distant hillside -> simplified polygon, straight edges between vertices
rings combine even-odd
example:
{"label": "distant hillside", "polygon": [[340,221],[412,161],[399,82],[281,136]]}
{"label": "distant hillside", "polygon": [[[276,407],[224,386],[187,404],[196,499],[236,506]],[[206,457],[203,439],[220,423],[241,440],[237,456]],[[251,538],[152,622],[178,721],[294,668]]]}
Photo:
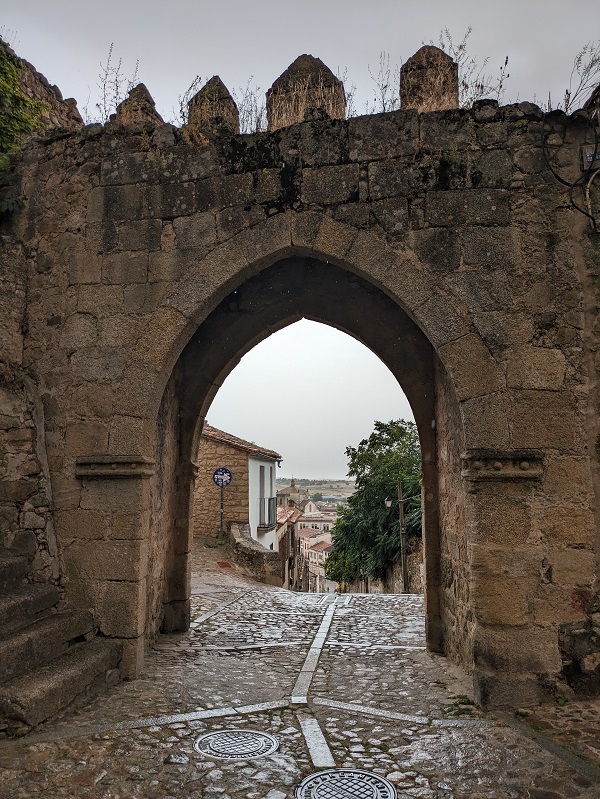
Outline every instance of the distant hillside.
{"label": "distant hillside", "polygon": [[[353,480],[330,479],[325,478],[319,479],[312,479],[298,478],[294,477],[296,486],[307,489],[311,495],[319,493],[326,496],[346,498],[355,492],[355,485]],[[284,488],[290,486],[291,479],[287,478],[277,477],[276,484],[278,489]]]}

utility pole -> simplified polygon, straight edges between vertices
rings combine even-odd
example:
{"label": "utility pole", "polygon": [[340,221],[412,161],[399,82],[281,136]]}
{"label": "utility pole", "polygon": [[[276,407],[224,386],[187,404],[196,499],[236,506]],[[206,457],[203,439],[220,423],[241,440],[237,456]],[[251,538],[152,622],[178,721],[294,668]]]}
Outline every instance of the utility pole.
{"label": "utility pole", "polygon": [[398,493],[399,515],[400,537],[400,551],[403,587],[402,593],[408,593],[408,572],[407,563],[406,540],[406,533],[404,521],[403,496],[401,479],[399,477],[398,482]]}

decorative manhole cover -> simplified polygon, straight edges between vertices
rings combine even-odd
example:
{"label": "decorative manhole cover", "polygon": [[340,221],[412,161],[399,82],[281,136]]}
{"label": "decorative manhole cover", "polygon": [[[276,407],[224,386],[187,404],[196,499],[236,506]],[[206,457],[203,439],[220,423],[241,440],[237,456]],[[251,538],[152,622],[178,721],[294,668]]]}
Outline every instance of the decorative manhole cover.
{"label": "decorative manhole cover", "polygon": [[221,759],[245,759],[266,756],[279,748],[279,740],[275,737],[263,732],[239,730],[234,729],[208,733],[199,737],[194,743],[194,748],[200,753]]}
{"label": "decorative manhole cover", "polygon": [[309,776],[296,788],[295,795],[296,799],[396,799],[397,792],[394,786],[387,780],[381,776],[360,770],[352,769],[333,769],[319,772]]}

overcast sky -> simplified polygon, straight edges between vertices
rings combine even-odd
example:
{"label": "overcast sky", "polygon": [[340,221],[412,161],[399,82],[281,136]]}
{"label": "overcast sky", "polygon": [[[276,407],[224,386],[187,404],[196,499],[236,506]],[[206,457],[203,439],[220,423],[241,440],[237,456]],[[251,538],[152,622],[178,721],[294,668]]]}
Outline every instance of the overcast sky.
{"label": "overcast sky", "polygon": [[[198,74],[205,79],[217,73],[231,90],[245,85],[249,79],[264,92],[299,54],[310,53],[322,59],[334,71],[346,74],[357,89],[355,103],[359,113],[372,98],[373,87],[368,68],[376,75],[381,51],[389,53],[392,67],[410,57],[423,43],[438,39],[440,30],[447,27],[458,44],[470,25],[469,51],[480,63],[489,56],[487,72],[495,76],[507,55],[510,75],[504,101],[530,100],[558,102],[568,86],[574,55],[591,39],[600,37],[600,0],[579,0],[575,5],[556,0],[505,0],[501,3],[482,0],[268,0],[65,0],[4,0],[0,22],[3,35],[18,52],[61,89],[64,97],[76,97],[80,108],[93,109],[98,97],[98,76],[112,42],[115,59],[122,58],[122,74],[130,76],[139,60],[138,79],[146,84],[164,118],[172,118],[180,97]],[[281,475],[304,477],[343,477],[347,469],[343,449],[371,433],[373,419],[409,418],[410,411],[396,382],[380,361],[360,344],[336,330],[304,321],[273,335],[247,355],[228,379],[207,414],[211,424],[280,452],[284,458]],[[272,406],[263,400],[272,395]]]}

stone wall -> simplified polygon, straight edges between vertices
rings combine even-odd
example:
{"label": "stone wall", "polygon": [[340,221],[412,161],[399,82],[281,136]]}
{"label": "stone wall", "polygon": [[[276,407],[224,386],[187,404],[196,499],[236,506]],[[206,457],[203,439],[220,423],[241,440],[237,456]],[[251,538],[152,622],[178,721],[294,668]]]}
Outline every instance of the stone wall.
{"label": "stone wall", "polygon": [[283,576],[280,554],[268,549],[252,538],[249,525],[233,522],[228,525],[226,532],[226,542],[232,558],[235,562],[244,567],[259,581],[268,585],[283,586]]}
{"label": "stone wall", "polygon": [[[416,594],[424,594],[424,586],[423,545],[422,539],[408,538],[408,546],[407,559],[408,581],[407,593]],[[391,571],[384,580],[380,579],[368,581],[368,593],[378,594],[383,593],[398,594],[403,593],[403,581],[401,563],[395,563]],[[346,593],[360,593],[364,591],[364,582],[356,581],[346,586]]]}
{"label": "stone wall", "polygon": [[445,499],[440,508],[440,564],[441,578],[440,585],[443,635],[446,653],[468,670],[472,669],[472,627],[468,541],[465,526],[465,488],[461,479],[461,454],[464,450],[461,418],[451,385],[443,367],[438,365],[436,370],[437,434],[438,450],[437,457],[439,492]]}
{"label": "stone wall", "polygon": [[[78,129],[84,124],[77,108],[76,101],[72,98],[64,100],[58,87],[49,83],[45,76],[38,72],[33,65],[23,59],[19,59],[22,66],[20,78],[20,87],[24,94],[35,101],[41,101],[45,106],[41,118],[42,123],[45,129],[57,128]],[[8,48],[10,52],[14,54],[12,50]]]}
{"label": "stone wall", "polygon": [[[598,481],[597,304],[592,280],[598,257],[597,236],[550,171],[543,151],[566,180],[580,176],[580,145],[593,142],[590,127],[582,116],[547,115],[528,103],[504,107],[484,100],[468,111],[404,111],[346,120],[314,119],[264,135],[212,137],[195,144],[169,124],[96,125],[29,144],[14,171],[25,206],[3,222],[2,257],[26,265],[26,326],[21,367],[42,397],[54,516],[68,601],[93,605],[102,632],[131,642],[131,674],[139,672],[144,635],[153,635],[162,611],[185,595],[191,467],[197,452],[198,430],[224,377],[246,351],[275,330],[306,315],[351,332],[380,355],[405,389],[419,427],[427,476],[425,553],[429,644],[473,670],[481,703],[531,702],[560,683],[569,654],[568,624],[590,630],[596,610],[599,541],[596,523]],[[247,507],[229,509],[227,519],[247,519]],[[217,530],[215,510],[206,524]],[[169,495],[159,502],[161,480]]]}
{"label": "stone wall", "polygon": [[[23,249],[6,238],[4,242],[6,254],[0,273],[0,553],[11,555],[25,555],[30,559],[29,579],[38,582],[51,581],[58,584],[60,571],[54,529],[51,486],[45,439],[46,434],[43,403],[35,383],[23,369],[23,344],[26,321],[27,263]],[[8,184],[14,188],[15,182],[9,179]]]}
{"label": "stone wall", "polygon": [[212,480],[212,475],[217,468],[224,466],[232,472],[232,481],[224,490],[224,531],[230,523],[248,524],[249,514],[248,458],[248,453],[224,443],[202,437],[198,453],[198,471],[195,484],[193,517],[194,535],[218,537],[220,529],[220,490]]}

